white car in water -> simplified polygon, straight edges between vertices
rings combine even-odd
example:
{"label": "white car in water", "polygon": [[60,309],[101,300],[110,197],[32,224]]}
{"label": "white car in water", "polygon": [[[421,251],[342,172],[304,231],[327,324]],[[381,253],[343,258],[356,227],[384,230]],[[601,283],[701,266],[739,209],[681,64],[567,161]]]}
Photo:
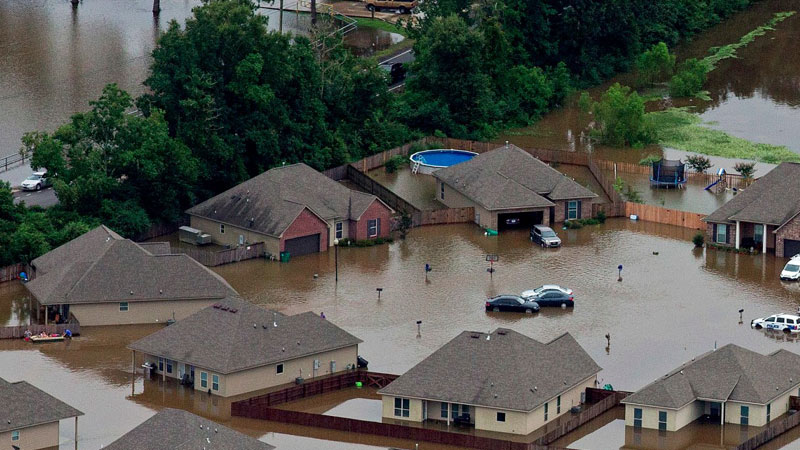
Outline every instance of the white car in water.
{"label": "white car in water", "polygon": [[751,328],[772,330],[795,333],[800,332],[800,316],[785,314],[776,314],[763,318],[755,319],[751,321]]}
{"label": "white car in water", "polygon": [[800,277],[800,255],[796,255],[790,259],[783,269],[780,274],[780,279],[782,280],[797,281]]}

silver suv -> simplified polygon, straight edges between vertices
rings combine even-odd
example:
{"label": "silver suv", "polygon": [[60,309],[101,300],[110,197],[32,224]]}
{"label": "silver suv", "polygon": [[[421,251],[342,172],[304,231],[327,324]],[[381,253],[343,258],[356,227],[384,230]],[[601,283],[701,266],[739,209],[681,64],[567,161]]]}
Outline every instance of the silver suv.
{"label": "silver suv", "polygon": [[549,227],[541,225],[534,225],[530,231],[530,240],[544,247],[557,247],[561,246],[561,240],[553,230]]}

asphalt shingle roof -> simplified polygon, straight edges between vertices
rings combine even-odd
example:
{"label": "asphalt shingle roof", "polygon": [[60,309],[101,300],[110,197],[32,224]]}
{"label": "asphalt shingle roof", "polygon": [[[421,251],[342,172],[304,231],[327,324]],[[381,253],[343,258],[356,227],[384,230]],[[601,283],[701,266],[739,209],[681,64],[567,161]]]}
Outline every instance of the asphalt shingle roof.
{"label": "asphalt shingle roof", "polygon": [[479,155],[468,161],[435,171],[433,175],[457,191],[489,210],[548,207],[553,205],[553,201],[572,199],[584,199],[597,197],[597,195],[515,145],[508,145]]}
{"label": "asphalt shingle roof", "polygon": [[[32,263],[36,269],[36,277],[25,285],[39,302],[46,305],[53,304],[153,301],[187,299],[207,299],[222,298],[235,293],[232,287],[221,277],[185,254],[154,254],[130,240],[124,239],[104,226],[100,226],[36,259]],[[164,246],[147,246],[160,252],[164,250]]]}
{"label": "asphalt shingle roof", "polygon": [[[330,322],[311,312],[288,316],[256,306],[240,298],[231,297],[222,300],[216,305],[204,309],[174,324],[130,344],[128,348],[148,354],[186,363],[223,374],[227,374],[358,344],[362,341]],[[214,306],[224,306],[225,310]]]}
{"label": "asphalt shingle roof", "polygon": [[292,223],[306,207],[323,220],[341,219],[358,220],[377,197],[373,195],[352,190],[320,173],[305,164],[300,163],[271,169],[193,207],[187,210],[187,214],[233,225],[271,236],[280,236]]}
{"label": "asphalt shingle roof", "polygon": [[784,162],[743,190],[732,199],[703,219],[708,222],[725,223],[732,223],[736,221],[748,222],[781,226],[787,222],[800,212],[800,164]]}
{"label": "asphalt shingle roof", "polygon": [[[721,401],[736,401],[759,404],[766,404],[800,383],[800,355],[782,349],[767,356],[732,344],[729,344],[714,351],[708,352],[696,358],[624,399],[622,403],[627,403],[670,408],[679,408],[697,399]],[[771,370],[767,368],[781,368],[778,370]]]}
{"label": "asphalt shingle roof", "polygon": [[110,450],[160,450],[164,449],[181,450],[270,450],[274,447],[242,433],[186,411],[175,409],[167,408],[162,410],[135,428],[104,448]]}
{"label": "asphalt shingle roof", "polygon": [[546,344],[511,330],[499,328],[490,334],[465,331],[378,392],[380,394],[521,411],[531,411],[581,382],[598,373],[601,369],[568,332]]}
{"label": "asphalt shingle roof", "polygon": [[83,413],[30,384],[24,381],[12,383],[0,378],[0,429],[0,433],[16,430],[37,425],[55,422],[60,420],[84,415]]}

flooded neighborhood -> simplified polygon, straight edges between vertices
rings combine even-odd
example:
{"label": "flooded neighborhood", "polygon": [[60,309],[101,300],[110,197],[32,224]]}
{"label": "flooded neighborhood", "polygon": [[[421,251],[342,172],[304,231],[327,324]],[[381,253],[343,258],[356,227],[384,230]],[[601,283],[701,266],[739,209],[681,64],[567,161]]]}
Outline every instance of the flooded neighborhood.
{"label": "flooded neighborhood", "polygon": [[[492,36],[493,12],[472,1],[469,13],[445,15],[446,6],[413,2],[251,2],[247,0],[13,1],[0,4],[0,208],[0,445],[15,449],[186,448],[455,450],[800,449],[800,133],[800,4],[798,0],[745,1],[690,33],[672,22],[658,25],[682,38],[667,53],[669,77],[645,84],[644,55],[628,71],[596,72],[592,84],[572,67],[572,92],[529,121],[495,120],[496,133],[465,132],[455,106],[471,105],[461,97],[431,98],[430,91],[451,89],[436,79],[459,34],[474,45]],[[636,103],[645,138],[616,145],[608,138],[615,83],[624,86],[616,101]],[[703,66],[702,90],[689,96],[675,94],[676,78],[691,70],[691,60]],[[554,92],[555,64],[512,81],[521,85],[539,77]],[[452,84],[481,96],[464,64]],[[546,19],[553,30],[572,19],[566,9]],[[663,121],[691,121],[672,135]],[[548,1],[520,13],[531,20]],[[527,96],[545,95],[525,85]],[[440,120],[434,131],[420,124]]]}

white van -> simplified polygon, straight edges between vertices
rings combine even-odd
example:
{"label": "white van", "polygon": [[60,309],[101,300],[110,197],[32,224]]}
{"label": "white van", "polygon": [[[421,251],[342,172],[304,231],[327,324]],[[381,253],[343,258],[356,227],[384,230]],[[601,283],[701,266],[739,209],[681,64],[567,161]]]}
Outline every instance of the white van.
{"label": "white van", "polygon": [[800,277],[800,255],[794,255],[790,260],[785,266],[782,271],[780,275],[780,280],[786,280],[797,281]]}

